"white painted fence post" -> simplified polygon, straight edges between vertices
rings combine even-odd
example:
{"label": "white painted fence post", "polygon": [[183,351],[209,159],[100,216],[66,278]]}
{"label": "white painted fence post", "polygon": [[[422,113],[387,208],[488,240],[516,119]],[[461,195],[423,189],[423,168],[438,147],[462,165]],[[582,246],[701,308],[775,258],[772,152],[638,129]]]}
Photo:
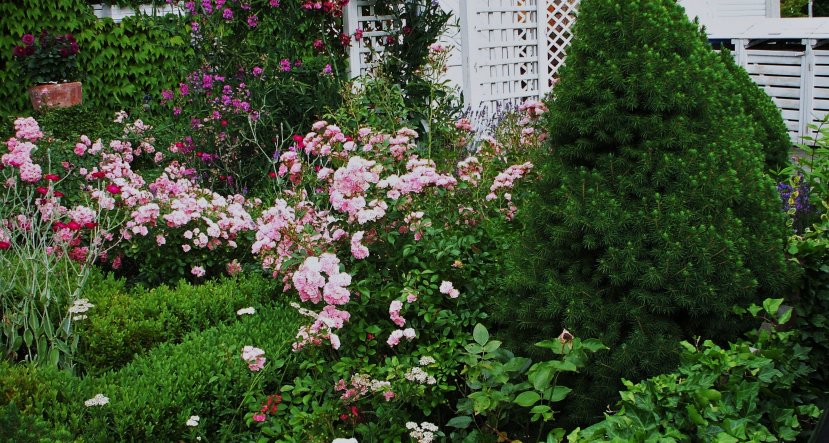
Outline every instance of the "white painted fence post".
{"label": "white painted fence post", "polygon": [[800,102],[800,117],[799,142],[802,142],[802,137],[811,135],[809,127],[812,117],[814,109],[814,91],[815,77],[814,72],[815,62],[814,47],[818,41],[814,39],[803,39],[802,42],[805,47],[805,52],[802,60],[801,69]]}
{"label": "white painted fence post", "polygon": [[538,82],[539,99],[544,98],[551,90],[551,86],[549,68],[551,61],[552,52],[550,46],[550,20],[547,0],[537,0],[537,32],[538,68],[537,72]]}
{"label": "white painted fence post", "polygon": [[[356,1],[351,1],[346,6],[344,17],[344,32],[350,36],[354,34],[358,26],[359,6]],[[361,61],[360,46],[363,42],[353,42],[349,48],[349,68],[350,78],[358,78],[361,74]]]}
{"label": "white painted fence post", "polygon": [[477,6],[482,0],[461,0],[460,5],[460,21],[462,45],[463,75],[463,91],[465,106],[474,110],[478,109],[481,103],[481,92],[480,83],[476,81],[477,73],[478,48],[479,38],[475,24],[477,21]]}
{"label": "white painted fence post", "polygon": [[737,65],[747,69],[748,61],[747,50],[750,40],[746,39],[732,39],[731,41],[735,48],[733,56]]}

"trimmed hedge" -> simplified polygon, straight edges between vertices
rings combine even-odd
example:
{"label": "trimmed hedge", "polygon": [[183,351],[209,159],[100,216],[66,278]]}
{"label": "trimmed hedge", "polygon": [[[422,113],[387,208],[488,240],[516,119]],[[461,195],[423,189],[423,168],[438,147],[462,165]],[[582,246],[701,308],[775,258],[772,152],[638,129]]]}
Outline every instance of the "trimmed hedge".
{"label": "trimmed hedge", "polygon": [[[292,365],[283,365],[293,356],[290,345],[300,321],[292,308],[277,303],[233,323],[190,334],[179,344],[166,343],[139,357],[120,370],[107,373],[100,377],[76,378],[53,369],[36,367],[28,365],[0,365],[0,408],[0,422],[12,423],[14,416],[4,408],[13,402],[26,416],[24,422],[38,422],[42,419],[53,423],[55,429],[68,428],[77,440],[89,442],[130,441],[180,441],[191,430],[185,425],[189,415],[199,415],[201,420],[198,430],[222,440],[239,434],[246,409],[239,407],[256,376],[241,358],[241,350],[246,344],[264,349],[267,362],[260,376],[267,380],[278,380],[291,374]],[[109,404],[99,407],[84,407],[84,401],[100,393],[109,398]],[[16,429],[7,429],[11,436]]]}
{"label": "trimmed hedge", "polygon": [[200,285],[192,285],[182,281],[175,287],[162,286],[149,290],[139,286],[127,291],[125,281],[109,276],[91,285],[86,292],[91,303],[95,305],[88,318],[78,324],[81,337],[77,358],[88,374],[97,374],[124,366],[136,355],[142,354],[164,342],[179,342],[186,333],[233,321],[237,316],[236,311],[241,308],[252,306],[258,309],[272,300],[279,291],[277,281],[254,273],[236,278],[225,278]]}

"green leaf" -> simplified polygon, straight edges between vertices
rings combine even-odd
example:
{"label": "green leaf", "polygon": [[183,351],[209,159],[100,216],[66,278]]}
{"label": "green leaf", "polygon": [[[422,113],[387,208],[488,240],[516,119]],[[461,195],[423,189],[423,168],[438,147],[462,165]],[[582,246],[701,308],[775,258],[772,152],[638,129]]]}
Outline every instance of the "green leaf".
{"label": "green leaf", "polygon": [[782,298],[778,299],[767,299],[763,301],[763,307],[767,313],[772,314],[770,315],[776,316],[777,313],[784,300]]}
{"label": "green leaf", "polygon": [[558,402],[563,400],[573,390],[565,386],[555,386],[553,389],[549,399],[549,401],[554,402]]}
{"label": "green leaf", "polygon": [[466,416],[458,416],[449,420],[446,424],[446,426],[462,429],[469,427],[472,422],[472,417]]}
{"label": "green leaf", "polygon": [[600,341],[596,339],[587,339],[582,342],[582,347],[587,350],[591,352],[595,352],[599,350],[605,350],[609,348]]}
{"label": "green leaf", "polygon": [[482,346],[489,341],[489,334],[485,326],[479,323],[474,327],[473,333],[473,337],[476,343]]}
{"label": "green leaf", "polygon": [[537,393],[533,391],[527,391],[522,393],[515,398],[514,403],[524,407],[529,407],[533,405],[541,399],[541,396]]}
{"label": "green leaf", "polygon": [[528,377],[529,381],[538,392],[547,389],[555,374],[552,367],[548,364],[541,363],[533,368],[531,368]]}

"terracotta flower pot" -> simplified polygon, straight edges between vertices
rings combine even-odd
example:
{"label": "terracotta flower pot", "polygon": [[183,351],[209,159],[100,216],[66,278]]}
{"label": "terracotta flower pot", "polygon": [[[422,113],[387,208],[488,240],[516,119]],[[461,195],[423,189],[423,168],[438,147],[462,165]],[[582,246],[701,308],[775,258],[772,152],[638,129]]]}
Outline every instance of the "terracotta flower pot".
{"label": "terracotta flower pot", "polygon": [[48,84],[39,85],[29,88],[28,92],[33,108],[38,109],[45,108],[49,109],[56,108],[64,108],[82,104],[82,83],[78,82],[72,82],[70,83]]}

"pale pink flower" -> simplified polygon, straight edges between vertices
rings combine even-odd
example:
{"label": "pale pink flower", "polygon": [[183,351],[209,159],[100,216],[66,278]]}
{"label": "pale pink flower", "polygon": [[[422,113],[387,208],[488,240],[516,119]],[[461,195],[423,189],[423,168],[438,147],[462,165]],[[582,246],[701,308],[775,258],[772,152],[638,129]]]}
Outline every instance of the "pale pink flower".
{"label": "pale pink flower", "polygon": [[265,351],[261,349],[251,346],[244,346],[242,353],[242,359],[247,362],[250,370],[254,372],[257,372],[263,368],[266,361],[265,355]]}

